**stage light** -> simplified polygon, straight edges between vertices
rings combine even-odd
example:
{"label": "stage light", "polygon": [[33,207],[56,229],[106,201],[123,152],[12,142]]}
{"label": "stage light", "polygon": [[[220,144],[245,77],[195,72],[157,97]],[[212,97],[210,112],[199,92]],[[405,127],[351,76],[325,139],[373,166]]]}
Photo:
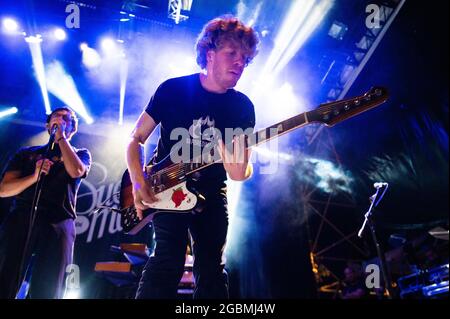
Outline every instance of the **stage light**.
{"label": "stage light", "polygon": [[103,148],[104,154],[109,154],[110,158],[123,159],[123,150],[125,150],[127,146],[130,141],[130,137],[132,132],[134,128],[134,123],[130,122],[125,122],[121,125],[117,125],[116,123],[112,122],[102,124],[98,124],[103,130],[103,132],[107,132],[106,140],[103,144]]}
{"label": "stage light", "polygon": [[28,43],[33,44],[31,43],[37,44],[42,42],[42,38],[37,36],[29,36],[25,38],[25,41]]}
{"label": "stage light", "polygon": [[261,10],[263,2],[261,1],[260,0],[256,6],[252,6],[251,11],[246,5],[243,0],[240,0],[237,5],[236,8],[237,16],[239,20],[244,21],[246,25],[250,26],[254,26],[256,23],[259,17]]}
{"label": "stage light", "polygon": [[14,114],[18,112],[18,111],[17,107],[11,107],[5,110],[1,110],[0,113],[0,118],[6,117],[6,116]]}
{"label": "stage light", "polygon": [[329,30],[328,35],[336,39],[341,40],[342,40],[345,34],[348,30],[348,27],[344,24],[340,22],[336,21],[335,20]]}
{"label": "stage light", "polygon": [[269,30],[265,29],[261,31],[261,36],[264,38],[265,37],[270,33]]}
{"label": "stage light", "polygon": [[120,91],[119,112],[119,119],[118,124],[121,125],[123,124],[124,100],[125,101],[126,86],[128,75],[128,63],[129,62],[124,59],[120,65]]}
{"label": "stage light", "polygon": [[46,78],[43,59],[41,47],[42,38],[35,36],[30,36],[25,38],[25,40],[28,44],[30,49],[35,76],[39,84],[43,98],[46,114],[51,114],[51,109],[48,94],[47,87]]}
{"label": "stage light", "polygon": [[182,4],[181,10],[188,11],[190,11],[192,7],[193,0],[181,0],[181,6]]}
{"label": "stage light", "polygon": [[53,31],[53,35],[57,40],[62,41],[66,39],[66,32],[62,29],[60,28],[58,28]]}
{"label": "stage light", "polygon": [[82,52],[82,63],[88,68],[94,68],[101,64],[101,58],[97,51],[95,49],[91,48],[85,43],[81,43],[80,45],[80,49]]}
{"label": "stage light", "polygon": [[299,113],[306,111],[305,106],[309,104],[306,99],[295,91],[293,85],[288,82],[280,82],[279,78],[274,78],[269,75],[265,75],[258,79],[250,94],[250,96],[260,110],[264,110],[258,118],[258,125],[266,126],[291,117]]}
{"label": "stage light", "polygon": [[289,61],[293,58],[298,51],[303,45],[312,33],[317,27],[329,11],[334,3],[334,0],[322,0],[319,4],[314,7],[312,11],[308,14],[308,18],[304,22],[298,32],[296,32],[295,36],[283,55],[275,69],[275,73],[279,72],[283,68],[287,65]]}
{"label": "stage light", "polygon": [[263,74],[268,74],[275,75],[283,69],[302,46],[311,34],[329,11],[334,3],[334,0],[323,0],[319,1],[311,0],[298,0],[293,2],[276,37],[274,47],[264,67]]}
{"label": "stage light", "polygon": [[263,71],[263,75],[269,74],[273,74],[273,71],[278,64],[281,58],[291,43],[295,35],[298,31],[314,5],[315,0],[298,0],[300,1],[293,2],[288,12],[283,21],[282,26],[275,39],[275,43]]}
{"label": "stage light", "polygon": [[[114,127],[109,128],[108,139],[108,147],[113,146],[111,145],[117,146],[121,146],[116,148],[122,151],[130,140],[130,137],[132,132],[134,128],[134,123],[121,123],[123,124],[119,126],[115,125]],[[121,152],[119,150],[118,154]]]}
{"label": "stage light", "polygon": [[247,21],[247,25],[252,27],[253,26],[255,25],[257,20],[258,20],[262,6],[263,3],[261,2],[259,2],[256,7],[253,11],[252,17]]}
{"label": "stage light", "polygon": [[8,33],[14,33],[18,31],[19,26],[18,24],[14,19],[10,18],[4,18],[2,23],[3,25],[3,29]]}
{"label": "stage light", "polygon": [[87,116],[84,116],[84,118],[87,124],[92,124],[94,121],[91,117]]}
{"label": "stage light", "polygon": [[245,14],[247,10],[247,6],[245,4],[243,0],[239,0],[238,4],[236,6],[236,15],[239,20],[244,21],[245,19]]}
{"label": "stage light", "polygon": [[109,38],[104,38],[101,42],[101,48],[107,53],[108,53],[114,50],[116,46],[115,41],[113,39]]}
{"label": "stage light", "polygon": [[102,53],[102,58],[109,61],[110,62],[114,62],[114,63],[118,62],[117,59],[120,58],[124,57],[123,45],[124,41],[121,39],[115,39],[110,37],[106,37],[101,40],[100,45]]}
{"label": "stage light", "polygon": [[71,108],[85,120],[87,124],[92,124],[93,120],[88,113],[86,108],[76,87],[75,83],[73,79],[64,69],[61,63],[56,61],[48,65],[46,70],[47,75],[47,79],[48,91],[54,95],[68,106]]}

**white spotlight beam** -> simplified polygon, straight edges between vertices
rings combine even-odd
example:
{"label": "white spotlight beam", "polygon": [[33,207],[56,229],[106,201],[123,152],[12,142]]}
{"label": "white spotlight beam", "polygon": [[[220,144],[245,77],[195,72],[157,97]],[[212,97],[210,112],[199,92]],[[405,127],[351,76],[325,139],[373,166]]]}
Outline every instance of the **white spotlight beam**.
{"label": "white spotlight beam", "polygon": [[239,238],[245,230],[246,226],[245,223],[242,223],[238,215],[237,207],[239,202],[242,188],[242,183],[236,182],[230,179],[227,181],[228,209],[229,223],[228,236],[230,239],[225,248],[225,255],[234,254],[237,246],[237,238]]}
{"label": "white spotlight beam", "polygon": [[0,118],[6,117],[6,116],[14,114],[18,112],[18,111],[17,107],[11,107],[5,110],[1,111],[0,112]]}
{"label": "white spotlight beam", "polygon": [[296,33],[310,11],[314,4],[315,0],[298,0],[293,3],[288,11],[281,28],[276,37],[274,47],[267,61],[263,70],[263,74],[273,74],[273,70],[276,66],[279,60],[283,54],[290,44]]}
{"label": "white spotlight beam", "polygon": [[263,3],[261,2],[259,2],[256,7],[251,18],[247,23],[250,26],[254,26],[260,14],[260,13],[262,6]]}
{"label": "white spotlight beam", "polygon": [[54,36],[56,40],[62,41],[66,39],[67,35],[65,31],[61,28],[56,28],[53,32],[53,36]]}
{"label": "white spotlight beam", "polygon": [[91,48],[85,43],[81,43],[80,45],[80,49],[82,52],[82,63],[88,68],[94,68],[100,65],[101,61],[101,57],[95,49]]}
{"label": "white spotlight beam", "polygon": [[51,114],[51,109],[48,94],[46,80],[44,65],[42,54],[41,45],[42,39],[38,37],[29,36],[24,40],[28,43],[31,53],[33,66],[35,73],[36,78],[39,84],[41,91],[43,97],[46,114]]}
{"label": "white spotlight beam", "polygon": [[111,51],[115,49],[116,45],[114,40],[108,37],[105,37],[101,42],[101,46],[102,50],[106,53],[110,53]]}
{"label": "white spotlight beam", "polygon": [[19,30],[19,25],[14,19],[10,18],[4,18],[2,22],[3,28],[3,29],[6,33],[13,34],[17,34]]}
{"label": "white spotlight beam", "polygon": [[126,85],[128,74],[128,61],[124,59],[123,60],[120,66],[120,93],[119,114],[119,125],[122,125],[123,123],[124,101],[125,99]]}
{"label": "white spotlight beam", "polygon": [[314,7],[308,16],[308,17],[300,27],[289,45],[283,53],[275,67],[273,72],[277,73],[281,71],[295,55],[312,33],[317,27],[331,8],[335,0],[322,0],[319,4]]}
{"label": "white spotlight beam", "polygon": [[48,90],[59,99],[71,108],[85,120],[89,124],[93,123],[93,119],[88,113],[84,104],[80,96],[73,79],[69,74],[67,74],[62,65],[57,60],[47,66],[47,76]]}

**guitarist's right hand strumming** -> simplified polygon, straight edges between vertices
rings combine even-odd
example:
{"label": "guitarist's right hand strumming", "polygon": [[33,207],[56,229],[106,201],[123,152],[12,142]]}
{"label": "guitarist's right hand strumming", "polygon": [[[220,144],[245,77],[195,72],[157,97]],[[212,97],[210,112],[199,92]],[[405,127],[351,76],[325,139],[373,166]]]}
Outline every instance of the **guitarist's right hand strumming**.
{"label": "guitarist's right hand strumming", "polygon": [[147,205],[158,201],[153,191],[145,181],[145,178],[143,177],[141,182],[134,181],[133,186],[133,191],[134,203],[137,213],[138,218],[142,221],[143,215],[143,211],[149,207],[145,205]]}
{"label": "guitarist's right hand strumming", "polygon": [[132,184],[132,191],[134,203],[139,220],[143,218],[143,210],[148,209],[147,205],[156,202],[157,199],[152,189],[147,182],[146,173],[143,169],[144,161],[142,148],[150,134],[152,133],[156,126],[155,122],[149,115],[144,112],[137,121],[136,126],[131,135],[131,139],[127,149],[127,164]]}

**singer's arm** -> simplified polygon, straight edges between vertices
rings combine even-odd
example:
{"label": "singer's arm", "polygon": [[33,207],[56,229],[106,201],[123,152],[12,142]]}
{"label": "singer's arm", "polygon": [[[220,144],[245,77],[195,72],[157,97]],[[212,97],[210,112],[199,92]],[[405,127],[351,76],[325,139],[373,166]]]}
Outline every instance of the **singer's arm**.
{"label": "singer's arm", "polygon": [[0,197],[10,197],[19,194],[26,189],[35,183],[37,179],[34,174],[24,177],[20,177],[20,172],[16,171],[12,171],[10,172],[6,172],[4,177],[0,184]]}
{"label": "singer's arm", "polygon": [[19,194],[32,185],[37,182],[40,171],[42,175],[43,174],[48,174],[49,170],[50,170],[53,163],[50,160],[46,159],[44,160],[39,160],[35,165],[35,170],[33,174],[27,176],[21,177],[21,172],[16,170],[8,171],[5,173],[4,177],[0,183],[0,197],[9,197],[14,196]]}
{"label": "singer's arm", "polygon": [[69,142],[66,138],[60,138],[57,142],[59,146],[64,160],[63,161],[66,170],[69,175],[73,178],[77,178],[81,177],[85,174],[87,169],[86,167],[75,152]]}

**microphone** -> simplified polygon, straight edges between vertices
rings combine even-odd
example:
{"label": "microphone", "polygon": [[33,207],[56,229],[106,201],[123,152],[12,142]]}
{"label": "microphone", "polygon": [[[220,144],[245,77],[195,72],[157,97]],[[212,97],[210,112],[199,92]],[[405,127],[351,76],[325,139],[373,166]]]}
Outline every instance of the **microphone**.
{"label": "microphone", "polygon": [[52,128],[51,129],[50,134],[53,138],[54,136],[55,135],[58,128],[58,125],[57,124],[53,124]]}
{"label": "microphone", "polygon": [[379,188],[388,186],[388,183],[386,182],[375,182],[373,186],[375,187],[373,188]]}
{"label": "microphone", "polygon": [[55,122],[52,127],[50,133],[51,150],[55,149],[54,148],[55,143],[54,139],[56,132],[58,128],[58,126]]}

